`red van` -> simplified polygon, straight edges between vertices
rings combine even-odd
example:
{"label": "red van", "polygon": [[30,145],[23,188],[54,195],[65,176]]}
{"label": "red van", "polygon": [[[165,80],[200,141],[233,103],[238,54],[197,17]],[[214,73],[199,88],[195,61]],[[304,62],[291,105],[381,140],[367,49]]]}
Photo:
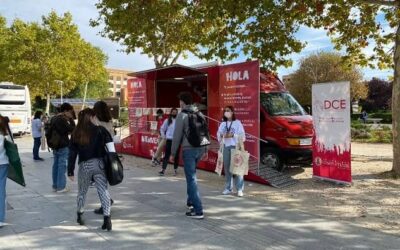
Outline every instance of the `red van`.
{"label": "red van", "polygon": [[312,147],[313,127],[312,116],[308,115],[307,113],[291,94],[287,90],[285,86],[276,75],[268,72],[260,73],[260,136],[262,140],[260,144],[260,161],[267,166],[280,170],[286,165],[291,165],[310,166],[312,161]]}

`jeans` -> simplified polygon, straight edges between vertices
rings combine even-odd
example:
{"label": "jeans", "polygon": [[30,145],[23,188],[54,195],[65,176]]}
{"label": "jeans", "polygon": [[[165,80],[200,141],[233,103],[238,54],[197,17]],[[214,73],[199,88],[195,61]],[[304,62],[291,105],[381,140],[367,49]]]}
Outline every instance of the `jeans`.
{"label": "jeans", "polygon": [[4,222],[5,221],[6,203],[6,183],[8,171],[9,164],[3,164],[1,165],[0,166],[0,223]]}
{"label": "jeans", "polygon": [[[225,185],[225,190],[232,192],[233,188],[233,183],[232,185],[233,180],[233,176],[230,172],[231,158],[231,149],[235,149],[235,146],[224,146],[223,155],[224,172],[226,180]],[[235,175],[236,183],[236,187],[237,191],[243,191],[244,189],[244,177]]]}
{"label": "jeans", "polygon": [[34,138],[33,154],[33,159],[37,160],[38,158],[39,160],[39,151],[41,144],[41,137],[36,137],[38,138]]}
{"label": "jeans", "polygon": [[[169,138],[166,142],[165,156],[164,157],[162,169],[164,170],[166,169],[169,162],[169,159],[171,154],[172,144],[172,140],[170,139]],[[176,156],[175,154],[174,163],[174,169],[176,170],[178,168],[179,162],[179,151],[178,149]]]}
{"label": "jeans", "polygon": [[58,191],[63,190],[66,186],[66,172],[69,154],[69,150],[68,147],[64,147],[53,151],[54,159],[53,167],[52,169],[53,189],[57,190]]}
{"label": "jeans", "polygon": [[202,203],[201,200],[197,184],[196,171],[197,164],[200,160],[203,155],[206,151],[206,148],[192,148],[188,149],[184,149],[183,154],[184,170],[187,183],[187,197],[188,195],[187,204],[189,205],[193,205],[195,213],[199,214],[203,213]]}

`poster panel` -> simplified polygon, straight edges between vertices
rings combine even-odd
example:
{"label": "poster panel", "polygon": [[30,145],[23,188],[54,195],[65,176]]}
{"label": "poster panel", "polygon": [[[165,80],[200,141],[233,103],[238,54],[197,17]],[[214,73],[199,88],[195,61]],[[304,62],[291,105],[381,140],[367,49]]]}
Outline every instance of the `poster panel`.
{"label": "poster panel", "polygon": [[220,95],[220,111],[222,116],[224,106],[234,106],[236,117],[241,121],[247,134],[245,145],[246,150],[253,156],[259,159],[259,141],[255,138],[259,138],[259,130],[260,122],[259,118],[260,112],[259,108],[260,90],[260,81],[259,62],[255,61],[242,63],[222,66],[220,68],[220,85],[219,89]]}
{"label": "poster panel", "polygon": [[146,83],[146,79],[137,78],[132,79],[128,79],[127,87],[128,91],[128,102],[129,126],[130,134],[138,131],[142,128],[146,127],[147,123],[147,116],[142,116],[142,109],[147,107]]}
{"label": "poster panel", "polygon": [[350,82],[331,82],[333,83],[314,84],[312,87],[312,104],[314,128],[315,131],[313,141],[313,175],[318,178],[330,180],[337,182],[351,183],[352,179],[351,174],[351,146],[350,111],[351,107],[350,96]]}

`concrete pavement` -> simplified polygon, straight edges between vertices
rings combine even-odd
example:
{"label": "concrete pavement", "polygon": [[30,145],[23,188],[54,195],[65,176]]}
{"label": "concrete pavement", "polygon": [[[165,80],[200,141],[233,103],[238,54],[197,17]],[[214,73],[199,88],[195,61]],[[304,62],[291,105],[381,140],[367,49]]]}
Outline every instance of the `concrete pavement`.
{"label": "concrete pavement", "polygon": [[[66,194],[53,193],[51,189],[51,155],[42,153],[46,162],[32,162],[31,157],[31,147],[32,143],[30,138],[20,138],[18,142],[25,167],[26,188],[22,188],[11,181],[7,182],[8,202],[13,209],[8,210],[7,221],[10,225],[0,229],[0,249],[400,249],[400,238],[356,227],[352,225],[290,210],[274,205],[263,203],[246,198],[219,195],[221,190],[202,185],[200,179],[200,187],[205,209],[206,218],[200,222],[185,217],[186,186],[181,169],[178,177],[159,177],[154,175],[154,170],[127,166],[124,183],[111,189],[111,195],[116,202],[112,210],[113,232],[101,231],[102,216],[95,215],[92,211],[99,203],[95,188],[89,190],[85,214],[86,226],[77,226],[76,221],[76,198],[77,188],[76,183],[70,183],[72,191]],[[148,160],[136,159],[137,164],[147,164]]]}

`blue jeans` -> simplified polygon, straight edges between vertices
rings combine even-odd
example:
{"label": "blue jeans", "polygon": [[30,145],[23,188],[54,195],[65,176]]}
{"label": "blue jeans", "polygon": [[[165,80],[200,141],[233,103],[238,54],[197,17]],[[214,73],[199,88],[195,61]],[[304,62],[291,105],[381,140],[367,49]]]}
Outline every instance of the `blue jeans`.
{"label": "blue jeans", "polygon": [[3,164],[1,165],[0,166],[0,222],[4,222],[5,221],[6,203],[5,204],[6,196],[6,183],[8,171],[9,164]]}
{"label": "blue jeans", "polygon": [[199,214],[203,213],[202,203],[201,200],[197,184],[196,171],[197,164],[200,160],[203,155],[206,151],[206,148],[193,148],[189,149],[184,149],[183,154],[184,170],[187,183],[187,197],[188,195],[187,204],[189,205],[193,205],[195,213]]}
{"label": "blue jeans", "polygon": [[38,158],[39,160],[39,151],[41,144],[41,137],[36,137],[38,138],[34,138],[33,154],[33,159],[37,160]]}
{"label": "blue jeans", "polygon": [[[224,146],[223,155],[224,172],[226,180],[225,185],[225,190],[227,190],[231,192],[233,191],[233,183],[232,185],[233,180],[233,176],[230,172],[231,158],[231,149],[235,149],[235,146]],[[236,183],[236,187],[237,191],[243,191],[244,189],[244,180],[243,176],[239,176],[235,175]]]}
{"label": "blue jeans", "polygon": [[64,147],[53,151],[54,159],[53,167],[52,169],[53,189],[56,189],[57,191],[62,190],[66,187],[66,172],[69,154],[69,150],[68,147]]}

